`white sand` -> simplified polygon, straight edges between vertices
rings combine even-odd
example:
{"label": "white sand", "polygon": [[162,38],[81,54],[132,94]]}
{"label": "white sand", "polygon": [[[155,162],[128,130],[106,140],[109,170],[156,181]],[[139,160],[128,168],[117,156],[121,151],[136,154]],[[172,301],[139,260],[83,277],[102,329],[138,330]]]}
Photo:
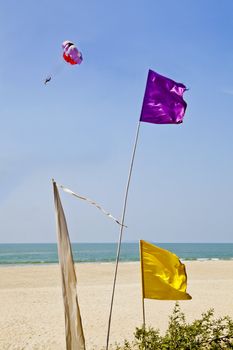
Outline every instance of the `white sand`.
{"label": "white sand", "polygon": [[[59,265],[51,266],[0,267],[0,350],[40,349],[53,350],[65,350],[63,303],[61,291]],[[229,315],[233,318],[233,261],[196,261],[186,263],[188,278],[188,292],[192,295],[193,300],[180,302],[182,309],[186,314],[189,321],[199,317],[201,313],[213,307],[217,316]],[[77,265],[78,290],[80,307],[82,315],[87,346],[87,350],[100,349],[105,346],[114,268],[114,264],[101,264],[81,264]],[[135,327],[141,325],[142,320],[139,263],[120,263],[116,290],[110,339],[111,343],[123,342],[124,338],[131,338]],[[175,303],[168,301],[146,300],[146,317],[147,323],[164,331],[167,326],[168,316],[172,310]]]}

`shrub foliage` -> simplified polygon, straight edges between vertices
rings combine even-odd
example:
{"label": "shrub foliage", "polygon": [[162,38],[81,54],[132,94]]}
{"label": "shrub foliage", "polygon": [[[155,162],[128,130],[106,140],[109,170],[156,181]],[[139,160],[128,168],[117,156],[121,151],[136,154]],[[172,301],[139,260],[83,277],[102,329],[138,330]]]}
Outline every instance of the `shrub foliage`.
{"label": "shrub foliage", "polygon": [[172,314],[169,318],[169,323],[168,328],[164,336],[161,336],[158,329],[148,328],[137,328],[132,342],[125,340],[124,345],[116,347],[116,350],[166,350],[170,349],[187,350],[210,350],[233,349],[233,320],[227,316],[216,319],[214,317],[214,310],[212,309],[202,314],[201,318],[189,324],[186,321],[184,313],[182,312],[178,303],[176,303]]}

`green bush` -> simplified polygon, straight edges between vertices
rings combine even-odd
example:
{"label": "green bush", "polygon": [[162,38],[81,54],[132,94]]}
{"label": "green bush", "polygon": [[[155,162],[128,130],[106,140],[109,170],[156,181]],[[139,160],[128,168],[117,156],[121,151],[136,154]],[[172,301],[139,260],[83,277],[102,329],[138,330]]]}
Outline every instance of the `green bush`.
{"label": "green bush", "polygon": [[134,335],[134,340],[131,342],[125,340],[124,345],[116,347],[116,350],[166,350],[170,349],[187,350],[208,350],[233,349],[233,321],[230,317],[226,316],[218,319],[214,319],[214,311],[212,309],[202,314],[201,318],[189,324],[186,322],[184,313],[182,312],[178,303],[176,303],[172,314],[169,318],[169,323],[168,328],[164,336],[161,336],[159,330],[155,330],[152,328],[136,328],[136,331]]}

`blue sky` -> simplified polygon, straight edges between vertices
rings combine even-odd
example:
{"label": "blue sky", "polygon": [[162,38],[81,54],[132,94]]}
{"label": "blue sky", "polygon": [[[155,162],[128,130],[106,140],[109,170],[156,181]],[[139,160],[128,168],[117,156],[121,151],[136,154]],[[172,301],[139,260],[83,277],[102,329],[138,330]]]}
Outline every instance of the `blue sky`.
{"label": "blue sky", "polygon": [[[220,2],[215,0],[197,1],[130,1],[89,0],[81,1],[48,1],[10,0],[0,2],[0,36],[2,48],[0,59],[1,132],[0,143],[0,242],[55,242],[56,238],[51,178],[79,193],[93,198],[116,216],[120,216],[136,127],[139,117],[148,69],[152,69],[186,85],[189,89],[185,96],[188,106],[183,124],[179,126],[142,124],[131,185],[126,220],[128,228],[124,233],[124,241],[136,240],[140,238],[160,242],[232,242],[233,220],[232,112],[233,108],[233,48],[232,43],[233,23],[232,18],[233,4],[231,0]],[[95,242],[116,241],[118,237],[118,226],[89,204],[76,200],[65,193],[61,193],[72,241],[81,242]],[[73,40],[83,53],[84,61],[80,66],[70,67],[63,62],[61,56],[61,43],[65,40]],[[50,73],[54,76],[46,87],[42,81]]]}

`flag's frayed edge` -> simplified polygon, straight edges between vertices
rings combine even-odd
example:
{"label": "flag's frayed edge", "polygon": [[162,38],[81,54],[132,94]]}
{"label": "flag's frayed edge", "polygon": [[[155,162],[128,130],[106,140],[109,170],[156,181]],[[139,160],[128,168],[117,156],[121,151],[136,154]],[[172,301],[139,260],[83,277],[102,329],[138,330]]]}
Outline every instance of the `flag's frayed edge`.
{"label": "flag's frayed edge", "polygon": [[63,191],[72,195],[79,199],[84,200],[95,206],[97,208],[103,213],[107,216],[112,219],[118,224],[121,226],[127,227],[126,225],[122,225],[116,218],[104,209],[101,206],[91,199],[85,197],[78,194],[77,194],[64,186],[59,184],[57,184]]}

